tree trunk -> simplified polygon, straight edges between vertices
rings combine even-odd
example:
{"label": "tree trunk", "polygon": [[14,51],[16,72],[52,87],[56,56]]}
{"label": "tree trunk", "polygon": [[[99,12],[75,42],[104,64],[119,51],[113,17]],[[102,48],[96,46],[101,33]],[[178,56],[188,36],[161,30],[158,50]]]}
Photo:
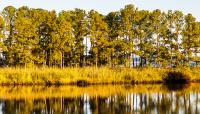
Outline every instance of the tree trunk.
{"label": "tree trunk", "polygon": [[96,54],[96,60],[95,65],[97,69],[98,66],[98,54]]}
{"label": "tree trunk", "polygon": [[60,65],[61,70],[62,69],[63,57],[62,53],[63,54],[61,51],[61,56],[60,60],[61,58]]}
{"label": "tree trunk", "polygon": [[62,68],[66,67],[65,66],[65,52],[63,51],[62,57],[63,55],[62,60],[63,58],[62,63]]}
{"label": "tree trunk", "polygon": [[49,68],[50,66],[50,50],[47,50],[46,53],[46,64]]}
{"label": "tree trunk", "polygon": [[132,57],[133,63],[133,69],[135,66],[134,53],[133,55],[133,59]]}
{"label": "tree trunk", "polygon": [[144,66],[143,65],[143,57],[141,55],[140,60],[140,67]]}

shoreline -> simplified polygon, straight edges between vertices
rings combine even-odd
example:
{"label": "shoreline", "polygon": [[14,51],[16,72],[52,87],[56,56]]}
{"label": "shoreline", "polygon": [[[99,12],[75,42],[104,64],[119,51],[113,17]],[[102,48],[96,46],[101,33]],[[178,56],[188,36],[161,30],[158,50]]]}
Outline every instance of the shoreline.
{"label": "shoreline", "polygon": [[[101,82],[103,83],[87,83],[87,82],[83,84],[78,84],[78,82],[64,83],[59,84],[55,83],[49,83],[51,84],[45,83],[0,83],[0,86],[76,86],[80,87],[91,86],[99,86],[103,85],[101,86],[109,85],[107,86],[114,85],[139,85],[143,84],[141,85],[154,84],[165,84],[164,82],[158,81],[156,82],[121,82],[107,83]],[[200,81],[196,82],[190,82],[193,83],[200,83]]]}
{"label": "shoreline", "polygon": [[37,84],[32,84],[28,83],[30,84],[24,83],[14,83],[16,84],[10,83],[2,83],[1,82],[0,87],[7,87],[14,86],[12,87],[23,86],[27,87],[34,86],[42,86],[49,87],[54,86],[58,87],[67,86],[73,86],[82,87],[97,86],[109,86],[124,85],[132,85],[130,86],[139,85],[155,85],[159,84],[166,85],[180,85],[191,84],[191,83],[194,84],[200,84],[200,83],[199,79],[198,81],[190,81],[190,83],[178,83],[176,84],[170,83],[160,82],[162,81],[154,82],[144,82],[128,83],[119,82],[115,83],[89,83],[81,85],[80,85],[76,83],[59,84],[51,83],[53,84],[47,84],[43,83]]}

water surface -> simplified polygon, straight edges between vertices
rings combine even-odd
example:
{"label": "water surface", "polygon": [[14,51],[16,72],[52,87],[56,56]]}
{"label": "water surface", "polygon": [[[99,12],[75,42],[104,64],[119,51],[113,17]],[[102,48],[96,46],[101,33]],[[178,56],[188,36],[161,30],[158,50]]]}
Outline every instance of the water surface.
{"label": "water surface", "polygon": [[163,85],[118,85],[90,86],[86,87],[68,86],[55,87],[55,86],[48,87],[40,86],[0,86],[0,114],[199,114],[200,112],[200,99],[199,101],[200,90],[199,88],[200,84],[180,85]]}

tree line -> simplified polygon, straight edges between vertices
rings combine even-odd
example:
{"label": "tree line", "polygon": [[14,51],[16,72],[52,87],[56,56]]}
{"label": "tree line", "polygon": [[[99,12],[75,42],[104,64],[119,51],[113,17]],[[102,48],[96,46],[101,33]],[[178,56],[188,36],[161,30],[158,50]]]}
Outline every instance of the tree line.
{"label": "tree line", "polygon": [[1,11],[0,22],[0,36],[1,40],[0,45],[1,52],[3,56],[1,59],[1,64],[8,66],[51,66],[63,67],[80,66],[80,67],[87,66],[100,66],[104,65],[111,66],[117,66],[122,65],[128,67],[134,66],[139,67],[149,66],[152,65],[158,67],[165,67],[169,66],[174,67],[185,66],[189,66],[191,60],[198,63],[200,59],[197,55],[200,51],[200,22],[198,22],[192,14],[185,15],[180,11],[174,11],[170,10],[167,12],[162,12],[161,10],[157,9],[153,11],[144,10],[140,10],[132,5],[127,5],[118,11],[111,12],[107,15],[103,15],[94,10],[87,12],[81,9],[77,9],[59,12],[40,9],[29,8],[25,6],[18,8],[18,9],[12,6],[7,6]]}

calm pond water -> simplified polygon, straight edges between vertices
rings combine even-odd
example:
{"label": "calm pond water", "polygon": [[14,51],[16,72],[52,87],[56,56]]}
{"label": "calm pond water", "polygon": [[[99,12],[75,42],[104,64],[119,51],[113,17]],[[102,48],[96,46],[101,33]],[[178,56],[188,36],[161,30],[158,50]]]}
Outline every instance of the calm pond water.
{"label": "calm pond water", "polygon": [[57,87],[27,86],[20,86],[10,87],[0,86],[0,114],[200,114],[200,88],[199,90],[200,84],[192,84],[188,85],[128,85],[90,86],[86,87],[68,86]]}

